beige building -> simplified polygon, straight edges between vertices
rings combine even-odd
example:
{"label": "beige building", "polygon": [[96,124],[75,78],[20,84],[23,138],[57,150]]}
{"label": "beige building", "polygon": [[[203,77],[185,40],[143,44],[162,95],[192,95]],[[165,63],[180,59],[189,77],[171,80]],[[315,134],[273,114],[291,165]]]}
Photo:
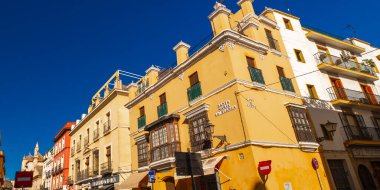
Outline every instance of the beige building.
{"label": "beige building", "polygon": [[28,189],[36,190],[37,189],[41,189],[42,181],[42,174],[43,170],[44,160],[43,156],[39,153],[39,147],[38,143],[37,143],[34,149],[34,153],[33,155],[29,154],[28,156],[24,156],[22,160],[21,167],[21,171],[26,171],[33,172],[33,187]]}
{"label": "beige building", "polygon": [[129,118],[129,114],[128,109],[123,106],[129,101],[128,93],[120,78],[123,74],[123,71],[117,71],[100,89],[94,96],[88,110],[88,114],[83,114],[81,120],[76,123],[70,134],[71,138],[71,143],[69,180],[70,189],[117,189],[118,184],[128,177],[131,169]]}

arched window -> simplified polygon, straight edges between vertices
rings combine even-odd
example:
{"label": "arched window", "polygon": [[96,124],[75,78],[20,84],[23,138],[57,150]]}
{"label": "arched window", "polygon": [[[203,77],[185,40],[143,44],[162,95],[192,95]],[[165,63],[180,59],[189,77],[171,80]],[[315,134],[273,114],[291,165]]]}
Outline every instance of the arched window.
{"label": "arched window", "polygon": [[376,187],[371,174],[367,167],[363,165],[359,165],[358,170],[359,175],[362,185],[365,190],[376,190]]}

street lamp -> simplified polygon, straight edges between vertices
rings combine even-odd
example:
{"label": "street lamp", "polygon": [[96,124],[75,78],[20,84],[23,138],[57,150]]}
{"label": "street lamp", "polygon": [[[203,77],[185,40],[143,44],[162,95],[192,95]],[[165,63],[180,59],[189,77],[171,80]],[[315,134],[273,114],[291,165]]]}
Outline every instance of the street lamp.
{"label": "street lamp", "polygon": [[[326,124],[322,124],[321,127],[323,127],[326,131],[328,134],[326,135],[333,137],[337,127],[337,123],[332,123],[334,122],[327,121],[327,123]],[[327,139],[325,138],[327,137],[318,137],[317,140],[317,142],[321,142]]]}

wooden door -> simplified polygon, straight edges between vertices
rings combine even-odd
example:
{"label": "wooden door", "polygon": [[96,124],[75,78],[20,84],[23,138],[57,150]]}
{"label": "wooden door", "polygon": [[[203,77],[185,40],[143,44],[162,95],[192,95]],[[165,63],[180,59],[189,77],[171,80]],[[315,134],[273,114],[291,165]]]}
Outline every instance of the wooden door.
{"label": "wooden door", "polygon": [[340,79],[330,78],[331,83],[337,99],[347,99],[347,94],[346,96],[345,90],[342,83]]}
{"label": "wooden door", "polygon": [[370,86],[362,84],[361,85],[362,91],[363,91],[366,97],[369,101],[370,104],[377,105],[378,103],[376,98]]}

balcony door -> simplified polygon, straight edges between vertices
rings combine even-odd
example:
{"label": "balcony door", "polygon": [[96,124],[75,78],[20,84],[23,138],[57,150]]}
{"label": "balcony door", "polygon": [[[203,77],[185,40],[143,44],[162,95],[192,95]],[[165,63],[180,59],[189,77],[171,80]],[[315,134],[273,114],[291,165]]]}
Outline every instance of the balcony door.
{"label": "balcony door", "polygon": [[378,103],[376,98],[373,92],[371,87],[367,85],[361,84],[359,85],[361,86],[363,93],[364,91],[364,93],[370,104],[377,105]]}
{"label": "balcony door", "polygon": [[340,79],[332,78],[330,78],[331,83],[336,96],[336,99],[347,99],[347,95],[346,94],[342,83]]}

